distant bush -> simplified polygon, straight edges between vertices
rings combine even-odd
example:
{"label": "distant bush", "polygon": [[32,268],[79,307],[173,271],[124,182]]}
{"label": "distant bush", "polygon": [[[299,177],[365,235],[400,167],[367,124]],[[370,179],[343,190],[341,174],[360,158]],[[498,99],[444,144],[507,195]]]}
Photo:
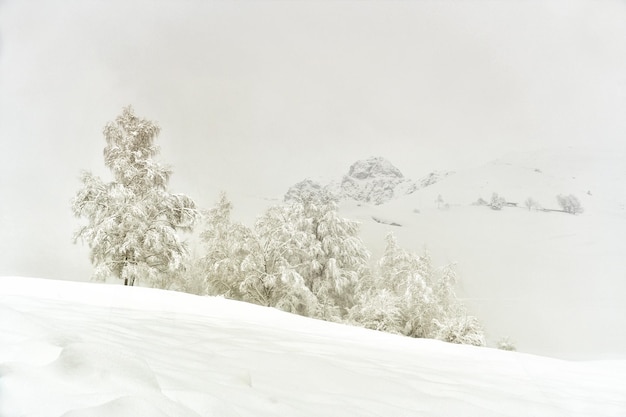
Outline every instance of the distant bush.
{"label": "distant bush", "polygon": [[483,206],[487,206],[488,204],[488,202],[481,197],[480,197],[472,204],[474,205]]}
{"label": "distant bush", "polygon": [[497,344],[497,348],[501,350],[512,351],[516,351],[516,348],[514,344],[510,339],[509,337],[505,337],[501,339],[500,339]]}
{"label": "distant bush", "polygon": [[582,207],[580,202],[576,196],[571,194],[566,196],[564,195],[558,195],[557,198],[558,203],[561,207],[563,211],[572,214],[578,214],[584,211]]}
{"label": "distant bush", "polygon": [[525,205],[528,209],[529,210],[539,210],[542,208],[540,204],[537,201],[530,197],[528,197],[525,201]]}
{"label": "distant bush", "polygon": [[506,204],[506,200],[505,199],[494,192],[492,195],[491,200],[489,204],[489,207],[494,210],[501,210],[504,205]]}
{"label": "distant bush", "polygon": [[444,322],[434,321],[438,328],[437,335],[437,339],[451,343],[462,344],[477,346],[485,346],[485,340],[483,331],[481,325],[476,317],[462,314],[454,315]]}

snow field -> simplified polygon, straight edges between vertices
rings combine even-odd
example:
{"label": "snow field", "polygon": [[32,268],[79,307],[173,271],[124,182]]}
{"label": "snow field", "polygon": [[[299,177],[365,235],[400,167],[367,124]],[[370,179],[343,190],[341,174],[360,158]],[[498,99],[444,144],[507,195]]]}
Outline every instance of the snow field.
{"label": "snow field", "polygon": [[[625,156],[621,153],[571,148],[561,149],[514,153],[481,166],[456,172],[427,187],[379,206],[344,201],[340,211],[341,215],[361,222],[361,235],[376,261],[384,250],[384,235],[391,231],[396,235],[399,245],[418,254],[426,248],[430,251],[435,267],[456,262],[459,279],[457,294],[484,325],[490,346],[500,338],[509,335],[520,351],[569,359],[625,359],[626,332],[615,330],[626,328],[626,309],[620,295],[626,293],[626,269],[623,255],[626,249],[626,195],[620,185],[626,182]],[[585,211],[579,215],[554,212],[530,211],[524,206],[525,198],[532,197],[546,208],[559,209],[555,195],[572,193],[579,198]],[[480,197],[488,201],[494,192],[519,205],[496,211],[484,206],[471,205]],[[372,216],[402,225],[398,227],[377,223]],[[449,207],[437,208],[437,199],[440,194]]]}
{"label": "snow field", "polygon": [[439,416],[623,416],[626,412],[626,361],[571,362],[485,348],[454,345],[432,340],[419,340],[305,318],[262,307],[233,301],[143,288],[10,277],[0,278],[0,415],[5,416],[169,416]]}

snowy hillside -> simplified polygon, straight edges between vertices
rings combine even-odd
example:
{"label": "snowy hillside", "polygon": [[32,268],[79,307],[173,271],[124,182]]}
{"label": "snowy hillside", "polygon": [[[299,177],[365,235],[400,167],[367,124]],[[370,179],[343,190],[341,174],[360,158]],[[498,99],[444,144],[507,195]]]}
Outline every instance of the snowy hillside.
{"label": "snowy hillside", "polygon": [[[382,254],[385,233],[393,232],[403,247],[418,252],[428,247],[437,265],[456,262],[460,277],[459,294],[484,323],[491,343],[505,336],[512,336],[520,350],[563,358],[626,358],[626,332],[611,330],[626,328],[626,306],[622,300],[626,290],[626,239],[626,192],[622,186],[626,181],[626,154],[586,149],[565,148],[512,154],[475,168],[455,171],[454,175],[442,175],[433,183],[379,205],[346,200],[342,203],[341,215],[362,222],[362,236],[375,261]],[[527,210],[524,202],[530,197],[545,209],[560,209],[556,199],[557,194],[574,195],[581,201],[584,213],[575,215],[552,211]],[[480,198],[489,202],[494,192],[513,205],[497,210],[473,204]]]}
{"label": "snowy hillside", "polygon": [[418,340],[303,318],[266,308],[238,302],[142,288],[9,277],[0,278],[0,415],[7,417],[101,417],[281,416],[371,416],[555,417],[620,416],[626,415],[626,361],[570,362],[511,352],[448,344],[430,340]]}

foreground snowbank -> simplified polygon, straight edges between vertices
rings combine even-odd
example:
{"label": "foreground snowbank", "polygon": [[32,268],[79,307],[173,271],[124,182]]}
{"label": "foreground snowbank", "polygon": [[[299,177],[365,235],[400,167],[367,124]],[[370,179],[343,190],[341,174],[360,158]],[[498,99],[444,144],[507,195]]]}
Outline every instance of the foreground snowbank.
{"label": "foreground snowbank", "polygon": [[569,362],[516,353],[448,344],[430,340],[417,340],[304,318],[253,305],[216,298],[206,298],[151,289],[10,277],[0,278],[0,416],[63,416],[67,417],[104,416],[386,416],[626,416],[626,361],[596,362]]}

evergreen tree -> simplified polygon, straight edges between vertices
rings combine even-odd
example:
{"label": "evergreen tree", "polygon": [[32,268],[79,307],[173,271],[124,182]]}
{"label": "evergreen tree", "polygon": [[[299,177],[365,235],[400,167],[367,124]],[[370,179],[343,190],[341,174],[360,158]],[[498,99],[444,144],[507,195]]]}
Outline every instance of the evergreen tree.
{"label": "evergreen tree", "polygon": [[446,265],[440,271],[440,276],[436,283],[434,292],[437,302],[438,310],[434,318],[433,322],[436,326],[433,337],[451,343],[466,344],[478,346],[485,346],[486,343],[483,330],[479,320],[475,317],[467,314],[465,307],[456,296],[454,289],[457,279],[457,275],[453,265]]}
{"label": "evergreen tree", "polygon": [[79,228],[75,235],[75,241],[81,240],[89,245],[92,263],[95,267],[94,277],[101,279],[113,276],[123,280],[125,285],[133,285],[138,278],[162,287],[167,280],[167,275],[181,268],[187,252],[185,244],[181,240],[176,231],[191,231],[199,214],[190,198],[182,194],[171,194],[166,190],[172,170],[152,159],[160,152],[154,141],[160,130],[156,123],[136,117],[131,107],[127,107],[113,122],[108,123],[104,129],[106,144],[104,151],[105,166],[113,173],[113,181],[107,183],[88,172],[83,173],[81,180],[83,185],[73,200],[72,209],[75,216],[86,218],[87,224]]}
{"label": "evergreen tree", "polygon": [[318,300],[318,317],[335,320],[340,320],[354,304],[354,293],[358,280],[368,273],[369,253],[358,235],[359,231],[359,223],[339,216],[336,198],[324,189],[316,192],[304,192],[291,196],[291,201],[287,208],[287,219],[299,233],[293,236],[298,239],[295,243],[304,257],[298,260],[296,269],[305,280],[305,284]]}
{"label": "evergreen tree", "polygon": [[212,295],[223,295],[232,299],[242,300],[246,298],[239,287],[244,279],[244,274],[242,267],[244,260],[249,257],[256,248],[256,242],[252,230],[242,224],[231,222],[232,203],[228,199],[225,193],[221,193],[220,198],[216,206],[205,213],[205,229],[201,234],[201,239],[205,244],[206,252],[201,262],[204,267],[205,275],[205,293]]}
{"label": "evergreen tree", "polygon": [[431,283],[431,268],[426,258],[421,258],[405,250],[398,245],[395,237],[390,233],[387,237],[387,244],[384,254],[379,263],[379,278],[383,287],[391,290],[396,296],[401,319],[401,333],[412,337],[431,337],[432,331],[432,321],[434,317],[436,306]]}

